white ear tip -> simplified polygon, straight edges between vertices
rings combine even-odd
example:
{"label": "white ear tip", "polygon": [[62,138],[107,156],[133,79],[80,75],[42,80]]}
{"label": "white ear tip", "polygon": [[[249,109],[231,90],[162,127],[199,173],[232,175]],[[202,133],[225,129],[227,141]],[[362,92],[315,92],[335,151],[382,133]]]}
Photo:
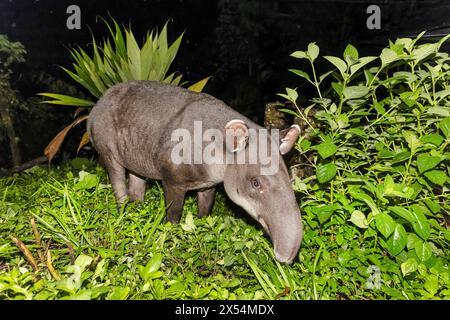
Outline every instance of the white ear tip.
{"label": "white ear tip", "polygon": [[295,124],[290,127],[292,128],[296,128],[299,133],[301,133],[301,129],[299,125]]}
{"label": "white ear tip", "polygon": [[230,120],[225,126],[226,127],[228,127],[236,123],[240,123],[241,124],[246,125],[244,121],[239,119],[232,119],[234,120]]}

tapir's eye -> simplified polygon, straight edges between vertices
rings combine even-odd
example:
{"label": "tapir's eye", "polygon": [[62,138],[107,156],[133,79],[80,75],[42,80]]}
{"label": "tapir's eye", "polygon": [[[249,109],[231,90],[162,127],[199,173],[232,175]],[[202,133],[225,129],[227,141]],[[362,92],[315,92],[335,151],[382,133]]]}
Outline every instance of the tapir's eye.
{"label": "tapir's eye", "polygon": [[250,181],[253,188],[258,189],[261,187],[260,181],[256,178],[252,178],[254,179],[250,179],[252,180]]}

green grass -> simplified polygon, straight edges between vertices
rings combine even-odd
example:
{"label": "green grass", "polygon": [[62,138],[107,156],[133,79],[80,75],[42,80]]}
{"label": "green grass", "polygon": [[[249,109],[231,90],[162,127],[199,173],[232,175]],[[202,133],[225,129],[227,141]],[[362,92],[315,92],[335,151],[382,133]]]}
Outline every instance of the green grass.
{"label": "green grass", "polygon": [[[305,234],[299,257],[291,266],[279,265],[274,258],[271,243],[260,227],[229,204],[224,193],[218,193],[212,216],[202,219],[197,218],[196,197],[187,197],[181,224],[175,225],[164,222],[164,206],[161,188],[157,182],[150,182],[144,203],[130,204],[121,212],[117,212],[111,188],[104,170],[84,160],[77,160],[68,165],[48,170],[37,167],[9,178],[0,179],[0,299],[391,299],[450,298],[448,260],[449,252],[441,252],[432,264],[420,264],[415,271],[403,276],[401,265],[405,257],[392,257],[378,245],[376,233],[370,229],[361,230],[347,221],[350,217],[334,216],[325,224],[319,226],[314,215],[304,214]],[[10,237],[22,240],[37,262],[40,271],[34,272],[31,265]],[[370,272],[376,266],[380,272],[380,288],[369,289],[367,285],[376,274]],[[40,247],[32,230],[32,217],[42,238]],[[52,274],[46,261],[48,249],[55,270]]]}

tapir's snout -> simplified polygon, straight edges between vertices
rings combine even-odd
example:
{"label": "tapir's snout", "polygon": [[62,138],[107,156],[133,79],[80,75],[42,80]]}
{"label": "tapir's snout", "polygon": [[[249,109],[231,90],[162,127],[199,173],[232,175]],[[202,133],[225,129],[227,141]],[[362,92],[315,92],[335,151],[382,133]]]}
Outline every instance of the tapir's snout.
{"label": "tapir's snout", "polygon": [[288,215],[283,214],[278,217],[274,216],[268,219],[260,218],[258,220],[272,240],[274,248],[275,257],[280,263],[291,264],[296,257],[303,237],[303,225],[301,219],[300,211],[294,210],[294,212]]}
{"label": "tapir's snout", "polygon": [[272,240],[276,259],[281,263],[290,264],[293,262],[296,257],[300,247],[303,236],[303,226],[301,219],[300,212],[297,211],[287,216],[283,215],[278,221],[273,221],[269,227],[270,232],[270,236]]}
{"label": "tapir's snout", "polygon": [[298,243],[290,252],[282,249],[277,248],[277,246],[274,246],[275,256],[275,257],[280,263],[291,264],[294,260],[296,256],[299,249],[301,240],[299,239]]}

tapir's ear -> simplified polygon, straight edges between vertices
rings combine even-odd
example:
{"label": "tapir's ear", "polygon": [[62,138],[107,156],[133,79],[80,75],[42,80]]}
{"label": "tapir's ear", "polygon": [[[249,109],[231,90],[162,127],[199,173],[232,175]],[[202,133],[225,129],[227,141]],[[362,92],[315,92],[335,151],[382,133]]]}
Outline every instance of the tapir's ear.
{"label": "tapir's ear", "polygon": [[228,122],[225,127],[225,141],[226,147],[229,152],[236,152],[244,149],[248,142],[249,131],[247,125],[243,120],[235,119]]}
{"label": "tapir's ear", "polygon": [[295,144],[299,135],[300,135],[301,131],[300,127],[297,125],[293,125],[289,128],[281,131],[280,133],[280,137],[281,141],[279,149],[280,149],[280,153],[283,155],[289,152]]}

